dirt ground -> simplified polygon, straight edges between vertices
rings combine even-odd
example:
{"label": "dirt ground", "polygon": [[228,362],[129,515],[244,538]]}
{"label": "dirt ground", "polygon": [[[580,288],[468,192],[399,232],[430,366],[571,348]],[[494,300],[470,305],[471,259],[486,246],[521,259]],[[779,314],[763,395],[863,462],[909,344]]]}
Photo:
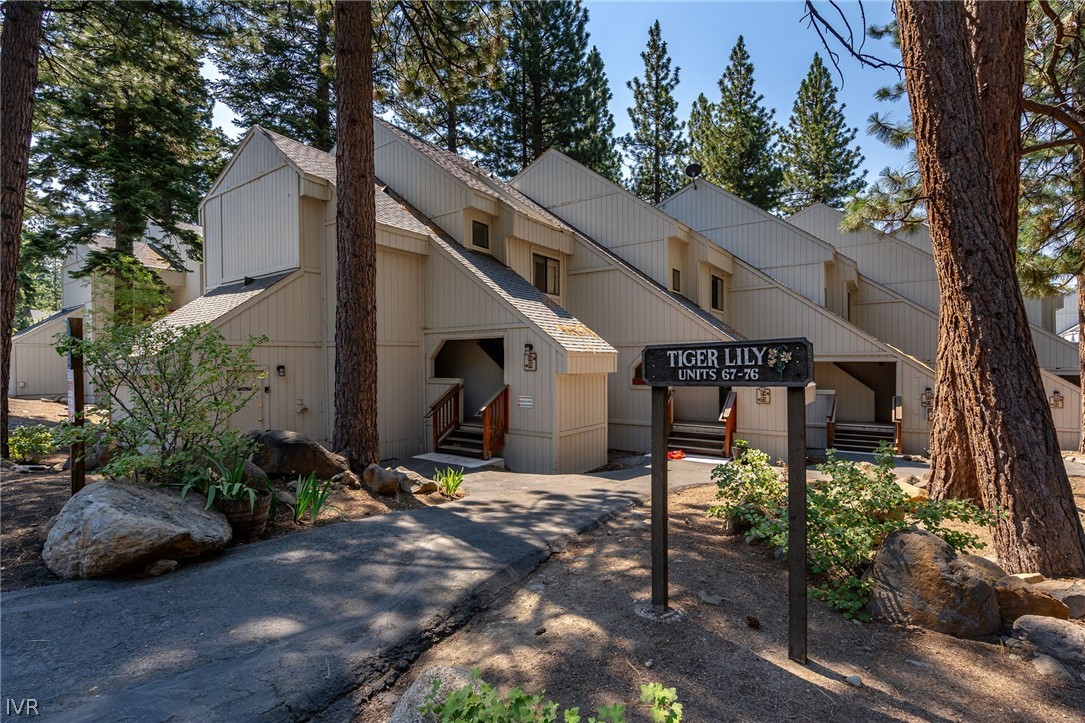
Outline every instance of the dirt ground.
{"label": "dirt ground", "polygon": [[[687,721],[1009,721],[1080,721],[1085,719],[1085,682],[1067,683],[1039,675],[1028,661],[993,642],[965,641],[915,628],[848,622],[817,601],[810,601],[809,665],[798,665],[787,658],[786,563],[761,546],[720,534],[720,521],[707,519],[705,510],[714,500],[715,487],[703,486],[673,493],[670,504],[670,593],[672,605],[684,614],[681,622],[656,622],[634,612],[650,598],[650,536],[647,507],[635,508],[581,538],[503,596],[491,608],[424,653],[396,683],[357,711],[355,722],[386,721],[400,695],[425,669],[439,664],[478,667],[485,678],[505,690],[517,686],[533,694],[542,690],[561,707],[580,706],[581,714],[617,702],[628,703],[630,720],[648,720],[646,708],[637,704],[640,684],[656,681],[677,689]],[[859,675],[864,687],[851,687],[844,678]],[[1085,508],[1085,488],[1078,479],[1077,490]],[[1085,675],[1085,665],[1072,672]]]}
{"label": "dirt ground", "polygon": [[[41,557],[45,536],[42,531],[44,523],[58,512],[70,496],[70,474],[60,470],[67,458],[66,452],[58,452],[42,460],[43,464],[52,466],[54,470],[24,474],[4,473],[0,483],[0,590],[12,590],[49,584],[62,581],[46,568]],[[395,511],[439,504],[448,500],[439,494],[419,495],[374,496],[367,491],[341,488],[328,499],[341,512],[325,511],[314,525],[321,526],[345,519],[360,519]],[[50,401],[10,399],[12,426],[41,423],[52,425],[67,417],[67,405]],[[259,540],[297,532],[312,526],[307,520],[301,524],[294,523],[292,510],[287,505],[278,505],[276,514]],[[287,491],[287,480],[273,480],[272,484],[277,490]],[[88,473],[88,483],[101,478]]]}

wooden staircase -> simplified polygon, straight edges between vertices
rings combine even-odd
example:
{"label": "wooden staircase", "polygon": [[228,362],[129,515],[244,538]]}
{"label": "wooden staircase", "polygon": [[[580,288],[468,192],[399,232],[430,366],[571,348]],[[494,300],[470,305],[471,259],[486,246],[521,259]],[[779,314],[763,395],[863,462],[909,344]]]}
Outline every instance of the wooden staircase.
{"label": "wooden staircase", "polygon": [[475,417],[458,424],[448,433],[443,437],[435,449],[441,453],[483,459],[483,428],[481,418]]}
{"label": "wooden staircase", "polygon": [[461,396],[464,385],[458,384],[451,388],[431,406],[428,416],[432,419],[432,437],[433,449],[438,452],[487,460],[502,450],[509,427],[509,391],[507,385],[498,390],[478,411],[477,416],[461,419]]}
{"label": "wooden staircase", "polygon": [[731,390],[719,417],[718,423],[689,421],[673,421],[673,394],[668,397],[668,451],[681,450],[688,455],[726,458],[731,456],[731,447],[737,423],[737,394]]}
{"label": "wooden staircase", "polygon": [[877,448],[880,442],[884,441],[896,448],[897,430],[894,423],[869,423],[835,422],[833,437],[830,447],[843,451],[872,452]]}

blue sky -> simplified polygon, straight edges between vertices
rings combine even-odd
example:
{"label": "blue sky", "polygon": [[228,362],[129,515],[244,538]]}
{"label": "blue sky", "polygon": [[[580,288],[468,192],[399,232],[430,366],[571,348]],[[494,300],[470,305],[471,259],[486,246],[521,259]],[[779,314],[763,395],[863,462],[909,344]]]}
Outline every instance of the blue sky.
{"label": "blue sky", "polygon": [[[673,63],[682,69],[677,94],[680,120],[687,120],[693,100],[702,92],[712,101],[719,99],[717,83],[739,34],[743,36],[755,68],[755,85],[768,107],[776,109],[776,122],[786,125],[801,80],[805,77],[815,51],[829,62],[817,33],[802,21],[804,3],[795,1],[732,2],[728,1],[672,2],[588,0],[590,42],[600,49],[614,98],[611,105],[619,136],[631,130],[627,109],[633,102],[625,82],[644,73],[640,55],[647,42],[648,27],[658,18]],[[857,141],[866,157],[867,183],[872,182],[883,167],[903,164],[906,154],[890,149],[866,134],[867,117],[876,111],[900,118],[907,114],[906,103],[890,104],[874,100],[874,90],[897,81],[896,70],[866,68],[841,51],[839,60],[844,83],[839,93],[849,125],[859,129]],[[869,23],[883,24],[893,18],[890,1],[866,0],[864,5]],[[867,41],[866,51],[881,58],[899,60],[899,53],[886,41]],[[234,138],[241,133],[231,124],[232,114],[219,103],[215,113],[216,123]],[[852,22],[858,21],[858,3],[842,3]],[[833,69],[835,83],[840,84],[840,78]],[[205,70],[214,75],[213,66]]]}
{"label": "blue sky", "polygon": [[[801,81],[806,76],[815,51],[828,63],[828,56],[815,30],[802,21],[803,2],[636,2],[597,0],[588,2],[590,42],[600,49],[614,98],[611,105],[619,135],[632,130],[627,111],[633,100],[625,82],[644,73],[640,54],[646,45],[649,26],[657,19],[674,65],[681,69],[676,95],[679,102],[679,119],[687,120],[693,102],[702,91],[711,102],[719,99],[718,83],[739,34],[743,36],[755,70],[755,86],[767,107],[776,109],[776,122],[786,125]],[[859,128],[857,141],[866,157],[869,184],[886,165],[900,166],[907,154],[890,149],[866,134],[867,118],[875,111],[901,118],[909,113],[905,102],[893,104],[873,99],[874,90],[898,81],[896,70],[864,67],[841,51],[839,64],[844,81],[837,98],[846,105],[845,112],[849,126]],[[868,23],[884,24],[893,18],[891,2],[864,2]],[[899,62],[899,52],[887,41],[867,40],[865,52]],[[859,17],[858,3],[840,4],[854,24]],[[840,86],[840,76],[832,69],[834,81]]]}

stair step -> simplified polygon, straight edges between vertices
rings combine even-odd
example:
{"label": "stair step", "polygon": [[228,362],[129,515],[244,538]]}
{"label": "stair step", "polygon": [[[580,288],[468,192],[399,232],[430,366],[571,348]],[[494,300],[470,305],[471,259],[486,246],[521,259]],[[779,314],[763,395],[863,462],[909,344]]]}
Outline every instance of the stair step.
{"label": "stair step", "polygon": [[472,447],[457,445],[442,444],[438,446],[437,451],[442,453],[479,458],[481,458],[482,454],[481,447]]}
{"label": "stair step", "polygon": [[680,433],[672,432],[669,436],[669,440],[675,440],[679,439],[686,440],[694,440],[715,442],[717,441],[722,442],[726,436],[722,434],[707,434],[686,432]]}

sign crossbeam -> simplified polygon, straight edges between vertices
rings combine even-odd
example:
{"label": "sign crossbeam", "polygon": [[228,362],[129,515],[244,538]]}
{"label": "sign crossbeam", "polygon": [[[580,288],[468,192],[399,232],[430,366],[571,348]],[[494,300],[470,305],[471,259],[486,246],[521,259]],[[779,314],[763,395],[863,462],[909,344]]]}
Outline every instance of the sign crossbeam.
{"label": "sign crossbeam", "polygon": [[674,386],[763,387],[783,387],[787,389],[788,466],[788,562],[789,658],[803,664],[807,663],[807,640],[808,636],[806,562],[807,539],[805,462],[806,448],[805,387],[813,381],[813,351],[811,342],[804,338],[646,346],[642,354],[643,379],[652,387],[652,508],[651,513],[652,605],[659,614],[668,610],[668,548],[667,389]]}

